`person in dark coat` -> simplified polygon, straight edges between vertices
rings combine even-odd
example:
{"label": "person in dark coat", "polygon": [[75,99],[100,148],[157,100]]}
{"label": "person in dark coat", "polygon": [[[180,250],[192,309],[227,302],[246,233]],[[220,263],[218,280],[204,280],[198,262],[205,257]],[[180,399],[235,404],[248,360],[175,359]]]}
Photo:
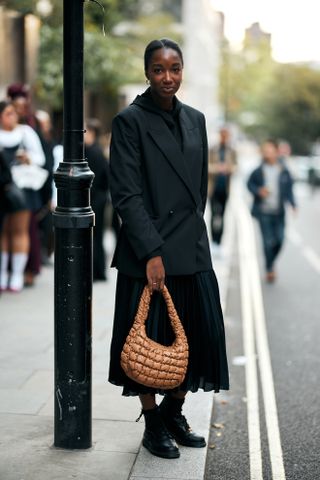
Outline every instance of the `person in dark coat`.
{"label": "person in dark coat", "polygon": [[[179,451],[171,436],[179,443],[191,447],[205,447],[205,439],[193,433],[181,411],[187,391],[195,392],[200,388],[206,391],[229,388],[223,317],[220,304],[218,284],[211,263],[206,225],[203,217],[207,198],[208,152],[205,118],[202,113],[180,102],[175,95],[182,83],[183,57],[179,46],[171,40],[153,40],[145,49],[145,75],[150,86],[142,95],[138,95],[132,104],[117,115],[113,122],[110,161],[110,185],[113,204],[121,219],[122,224],[112,264],[118,271],[109,377],[109,382],[123,387],[123,396],[139,395],[146,424],[142,443],[152,454],[167,458],[179,457]],[[189,347],[189,364],[185,380],[178,389],[167,392],[159,407],[156,403],[156,394],[165,392],[140,385],[126,376],[120,365],[120,354],[127,335],[132,325],[143,288],[148,284],[153,296],[147,327],[147,335],[159,343],[170,345],[174,339],[161,292],[166,282],[187,335]]]}
{"label": "person in dark coat", "polygon": [[86,123],[85,144],[85,155],[90,168],[95,175],[91,190],[91,203],[95,216],[95,226],[93,232],[93,278],[95,281],[100,280],[106,280],[106,253],[103,245],[104,225],[104,214],[109,186],[108,171],[108,165],[107,160],[103,153],[102,149],[98,142],[101,128],[100,123],[97,119],[88,119]]}
{"label": "person in dark coat", "polygon": [[210,202],[211,210],[211,220],[210,225],[214,251],[218,254],[224,228],[224,219],[225,211],[230,191],[231,178],[236,168],[237,160],[237,156],[236,152],[232,147],[230,143],[230,135],[229,130],[224,126],[220,131],[220,138],[219,143],[212,151],[210,156],[209,167]]}
{"label": "person in dark coat", "polygon": [[276,259],[281,251],[284,239],[285,223],[285,207],[286,203],[290,204],[295,210],[296,204],[293,192],[293,181],[290,173],[285,165],[284,160],[279,158],[277,142],[272,140],[267,140],[261,145],[262,161],[261,165],[252,172],[248,180],[248,188],[253,196],[252,214],[258,220],[262,237],[265,257],[266,279],[270,284],[275,281],[276,275],[274,265]]}
{"label": "person in dark coat", "polygon": [[[0,237],[1,235],[2,223],[5,215],[7,212],[6,203],[5,192],[8,186],[12,181],[12,177],[10,169],[6,161],[5,157],[0,149]],[[1,255],[0,260],[1,262]]]}
{"label": "person in dark coat", "polygon": [[37,213],[37,217],[39,228],[41,243],[41,260],[43,264],[50,264],[50,258],[54,249],[54,240],[52,216],[53,175],[54,171],[54,150],[57,144],[53,136],[52,122],[48,112],[41,110],[36,110],[36,117],[38,124],[38,133],[45,156],[45,163],[44,167],[48,172],[48,176],[44,184],[40,190],[42,208]]}

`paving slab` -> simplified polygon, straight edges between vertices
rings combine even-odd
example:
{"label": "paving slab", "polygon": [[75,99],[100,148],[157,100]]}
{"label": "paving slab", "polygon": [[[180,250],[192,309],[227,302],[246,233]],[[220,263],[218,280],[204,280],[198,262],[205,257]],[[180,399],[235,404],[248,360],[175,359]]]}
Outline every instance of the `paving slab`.
{"label": "paving slab", "polygon": [[[164,459],[153,456],[142,446],[133,469],[130,480],[136,480],[140,478],[156,478],[182,480],[186,479],[190,480],[194,479],[198,480],[203,479],[203,474],[205,467],[207,448],[197,449],[179,446],[180,454],[180,458],[176,459]],[[188,394],[184,408],[184,412],[190,424],[194,430],[208,440],[213,398],[213,392],[198,392],[195,394]]]}
{"label": "paving slab", "polygon": [[[3,294],[0,299],[0,334],[2,341],[0,356],[1,367],[0,382],[0,480],[135,480],[144,479],[199,480],[203,478],[205,465],[206,449],[192,449],[181,446],[181,459],[169,461],[152,456],[140,445],[145,422],[134,422],[140,412],[139,398],[121,397],[121,388],[107,383],[110,343],[112,328],[116,270],[109,271],[109,281],[94,283],[93,291],[93,447],[87,450],[70,451],[53,448],[53,269],[45,267],[35,287],[16,295]],[[212,393],[199,392],[188,396],[185,413],[194,430],[208,437],[213,397]],[[217,259],[215,263],[223,299],[228,276],[225,260]],[[112,242],[109,237],[107,251],[112,252]],[[219,268],[222,272],[220,281]]]}
{"label": "paving slab", "polygon": [[0,429],[1,433],[0,448],[0,480],[64,480],[70,478],[104,480],[126,480],[134,462],[139,449],[142,432],[142,425],[132,422],[93,421],[93,428],[94,443],[92,448],[87,450],[73,450],[69,451],[53,448],[53,417],[44,417],[29,415],[8,415],[0,414]]}

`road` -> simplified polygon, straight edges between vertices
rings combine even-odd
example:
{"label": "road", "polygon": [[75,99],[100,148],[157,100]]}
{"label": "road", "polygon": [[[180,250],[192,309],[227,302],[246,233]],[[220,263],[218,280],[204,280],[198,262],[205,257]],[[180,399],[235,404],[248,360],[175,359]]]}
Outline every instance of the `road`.
{"label": "road", "polygon": [[[320,372],[319,340],[320,336],[320,189],[311,192],[306,184],[296,184],[296,194],[299,207],[297,215],[288,214],[286,243],[277,265],[278,279],[274,285],[265,284],[264,278],[260,238],[257,226],[253,225],[252,235],[258,252],[252,247],[242,211],[239,207],[239,195],[243,197],[245,209],[247,200],[246,194],[237,192],[232,208],[238,226],[232,265],[232,271],[227,300],[227,308],[225,317],[231,380],[231,391],[216,395],[207,461],[206,480],[320,480],[319,448],[320,444]],[[249,170],[251,164],[249,160],[243,171]]]}

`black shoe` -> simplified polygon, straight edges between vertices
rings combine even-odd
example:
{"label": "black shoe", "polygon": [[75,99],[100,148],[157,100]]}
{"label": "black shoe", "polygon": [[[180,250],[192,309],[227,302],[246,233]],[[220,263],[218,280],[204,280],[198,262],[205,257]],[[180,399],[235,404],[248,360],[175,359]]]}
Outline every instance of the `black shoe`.
{"label": "black shoe", "polygon": [[159,406],[151,410],[143,410],[142,412],[145,418],[145,429],[142,442],[143,446],[149,450],[149,452],[156,456],[169,459],[178,458],[180,455],[179,449],[175,445],[162,420],[160,413]]}
{"label": "black shoe", "polygon": [[194,433],[192,431],[184,415],[182,415],[182,406],[184,402],[184,399],[178,399],[166,394],[159,407],[162,418],[167,429],[176,441],[178,444],[195,448],[201,448],[206,446],[205,438]]}

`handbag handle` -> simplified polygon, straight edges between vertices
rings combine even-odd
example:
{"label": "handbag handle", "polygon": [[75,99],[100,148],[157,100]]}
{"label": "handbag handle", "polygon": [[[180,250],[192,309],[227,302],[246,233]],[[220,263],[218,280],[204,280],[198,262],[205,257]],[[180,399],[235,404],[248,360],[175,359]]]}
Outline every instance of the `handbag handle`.
{"label": "handbag handle", "polygon": [[[176,310],[170,294],[166,286],[164,286],[161,292],[166,303],[168,314],[176,339],[178,343],[187,341],[185,333],[183,327]],[[146,285],[142,293],[139,304],[135,320],[135,325],[144,325],[148,317],[152,293],[148,285]]]}

